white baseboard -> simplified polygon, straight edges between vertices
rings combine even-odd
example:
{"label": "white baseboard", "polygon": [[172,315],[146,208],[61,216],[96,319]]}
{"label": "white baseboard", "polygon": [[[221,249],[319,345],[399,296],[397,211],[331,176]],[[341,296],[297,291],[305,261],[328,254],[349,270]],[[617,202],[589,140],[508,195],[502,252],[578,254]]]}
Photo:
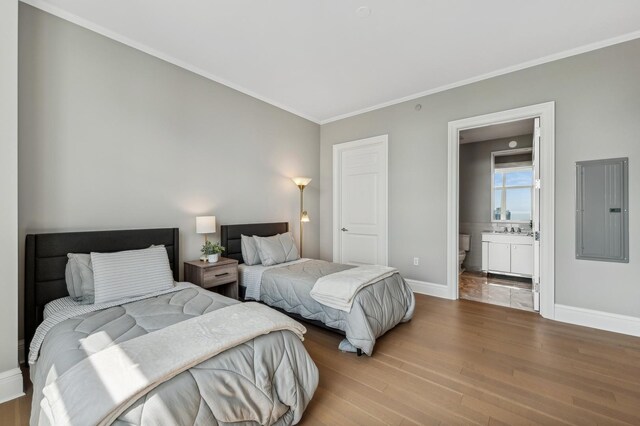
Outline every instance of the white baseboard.
{"label": "white baseboard", "polygon": [[640,318],[629,316],[581,308],[556,304],[555,307],[555,315],[554,319],[557,321],[599,329],[619,333],[640,337]]}
{"label": "white baseboard", "polygon": [[23,364],[25,361],[25,344],[24,340],[19,340],[18,343],[18,360],[20,364]]}
{"label": "white baseboard", "polygon": [[436,297],[450,299],[449,288],[445,285],[421,281],[410,279],[404,279],[410,286],[415,293],[417,293]]}
{"label": "white baseboard", "polygon": [[20,368],[15,368],[4,372],[0,372],[0,403],[1,403],[20,397],[24,395],[23,388],[23,380]]}
{"label": "white baseboard", "polygon": [[[554,320],[567,323],[613,332],[640,337],[640,318],[636,317],[617,314],[558,304],[555,307]],[[432,283],[410,279],[405,279],[415,293],[427,295],[441,298],[450,299],[449,288],[445,285]]]}

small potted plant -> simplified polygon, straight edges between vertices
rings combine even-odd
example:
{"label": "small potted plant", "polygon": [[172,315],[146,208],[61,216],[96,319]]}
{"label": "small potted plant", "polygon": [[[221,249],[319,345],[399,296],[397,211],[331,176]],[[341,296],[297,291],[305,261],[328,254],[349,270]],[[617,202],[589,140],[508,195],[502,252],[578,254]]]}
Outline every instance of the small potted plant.
{"label": "small potted plant", "polygon": [[201,251],[206,258],[209,263],[214,263],[219,261],[219,255],[226,249],[218,243],[213,243],[210,241],[206,241],[202,247]]}

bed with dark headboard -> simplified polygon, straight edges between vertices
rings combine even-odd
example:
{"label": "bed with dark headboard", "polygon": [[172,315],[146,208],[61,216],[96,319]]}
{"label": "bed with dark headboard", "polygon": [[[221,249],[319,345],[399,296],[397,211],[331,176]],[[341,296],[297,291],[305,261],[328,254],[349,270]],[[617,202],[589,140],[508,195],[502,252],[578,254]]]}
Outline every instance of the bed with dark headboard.
{"label": "bed with dark headboard", "polygon": [[[260,274],[261,283],[259,289],[261,302],[294,318],[346,335],[347,339],[360,355],[362,350],[370,355],[376,338],[399,323],[410,319],[413,314],[415,299],[410,288],[398,272],[380,279],[361,289],[358,293],[358,309],[347,312],[324,306],[309,296],[312,287],[319,276],[328,275],[351,268],[351,266],[325,262],[321,260],[307,259],[303,268],[292,264],[263,271],[270,276],[266,281],[264,276]],[[243,263],[241,240],[241,235],[267,237],[287,232],[290,228],[286,222],[276,223],[221,225],[221,244],[227,248],[225,256],[235,259]],[[242,282],[238,289],[242,300],[247,291]],[[241,269],[260,268],[262,265],[246,266],[242,265]],[[248,273],[246,277],[255,277],[255,273]]]}
{"label": "bed with dark headboard", "polygon": [[[241,246],[241,235],[267,237],[288,232],[289,228],[288,222],[277,222],[273,223],[244,224],[228,225],[221,225],[221,245],[226,248],[225,257],[231,258],[236,260],[240,263],[244,263]],[[294,313],[288,312],[273,306],[271,307],[298,320],[316,325],[329,330],[342,334],[345,332],[328,326],[319,321],[308,319]],[[239,291],[240,299],[244,300],[245,291],[244,287],[240,286]]]}
{"label": "bed with dark headboard", "polygon": [[49,301],[68,296],[65,278],[65,268],[67,261],[67,253],[111,252],[146,248],[152,245],[165,245],[175,281],[179,281],[179,228],[166,228],[164,229],[150,229],[38,234],[27,235],[26,240],[25,265],[25,295],[24,306],[25,348],[28,348],[37,327],[42,321],[43,308]]}
{"label": "bed with dark headboard", "polygon": [[241,245],[241,235],[267,237],[288,232],[289,228],[288,222],[277,222],[273,223],[244,224],[232,225],[221,225],[221,245],[226,248],[224,256],[236,260],[240,263],[244,263],[242,256]]}
{"label": "bed with dark headboard", "polygon": [[[224,356],[217,351],[207,353],[207,367],[198,368],[198,376],[206,383],[225,382],[228,386],[199,387],[197,383],[180,379],[184,366],[191,362],[194,353],[204,355],[173,341],[181,322],[191,329],[195,320],[210,333],[198,333],[205,350],[212,351],[221,339],[210,321],[220,321],[226,331],[232,326],[216,313],[226,309],[235,309],[237,317],[249,319],[261,313],[246,309],[246,305],[207,290],[186,285],[173,292],[137,300],[132,310],[122,309],[127,303],[102,310],[100,306],[87,307],[91,312],[83,313],[81,322],[89,318],[90,327],[78,327],[78,312],[84,312],[84,308],[71,306],[69,312],[50,316],[46,337],[39,332],[36,339],[42,338],[37,362],[30,365],[33,386],[32,423],[54,423],[50,411],[40,409],[57,403],[74,424],[95,424],[106,419],[120,423],[132,415],[143,423],[153,423],[156,418],[197,419],[201,418],[198,402],[209,401],[211,422],[234,421],[242,424],[259,419],[269,419],[284,409],[281,419],[299,419],[319,383],[317,370],[297,335],[289,329],[279,328],[259,333],[253,338],[224,347]],[[30,346],[37,325],[42,322],[43,308],[46,303],[68,295],[65,279],[67,253],[113,252],[148,248],[152,245],[165,245],[174,280],[178,280],[179,252],[179,230],[173,228],[28,235],[26,241],[26,292],[25,303],[26,347]],[[104,376],[113,372],[112,355],[84,363],[90,356],[114,349],[121,343],[129,345],[119,352],[144,353],[149,345],[167,345],[167,353],[177,350],[185,356],[153,356],[147,363],[160,362],[150,370],[166,369],[168,373],[149,381],[143,389],[123,386],[127,378],[119,377],[117,382],[109,381],[108,388],[102,385]],[[46,387],[53,376],[70,384],[54,403],[41,405]],[[147,398],[152,402],[159,387],[165,392],[186,397],[187,404],[147,404]],[[114,404],[108,397],[111,389],[118,389],[118,395],[126,397]],[[88,349],[81,343],[97,335],[100,343]],[[84,400],[104,402],[94,410],[86,410]],[[135,361],[117,363],[132,369],[138,368]],[[233,404],[229,404],[229,389],[235,389]],[[88,383],[83,392],[78,390],[79,382]],[[279,389],[287,389],[287,393],[280,399]],[[269,378],[266,390],[263,375]],[[234,359],[233,367],[229,365],[228,359]]]}

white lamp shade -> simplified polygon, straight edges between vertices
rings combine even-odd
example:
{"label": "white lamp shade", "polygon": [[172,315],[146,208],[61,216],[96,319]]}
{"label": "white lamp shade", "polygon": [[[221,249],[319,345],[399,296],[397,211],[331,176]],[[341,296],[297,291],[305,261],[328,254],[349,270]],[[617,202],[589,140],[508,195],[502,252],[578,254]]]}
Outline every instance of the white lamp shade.
{"label": "white lamp shade", "polygon": [[201,216],[196,218],[196,233],[201,234],[210,234],[216,232],[216,220],[215,216]]}
{"label": "white lamp shade", "polygon": [[298,186],[305,186],[309,184],[311,182],[312,178],[304,177],[295,177],[291,179],[293,180],[293,182]]}
{"label": "white lamp shade", "polygon": [[310,219],[308,214],[307,211],[303,211],[301,215],[301,217],[300,221],[305,223],[310,222]]}

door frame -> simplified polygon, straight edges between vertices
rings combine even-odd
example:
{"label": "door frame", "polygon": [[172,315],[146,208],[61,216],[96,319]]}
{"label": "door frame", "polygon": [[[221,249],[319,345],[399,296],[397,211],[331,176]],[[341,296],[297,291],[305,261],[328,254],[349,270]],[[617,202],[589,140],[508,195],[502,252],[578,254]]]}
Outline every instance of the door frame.
{"label": "door frame", "polygon": [[450,299],[458,299],[458,245],[459,223],[459,134],[462,130],[539,117],[541,124],[540,161],[541,177],[540,200],[540,315],[549,319],[555,319],[555,270],[554,259],[555,241],[554,228],[555,172],[555,101],[544,103],[452,121],[448,123],[448,194],[447,211],[448,215],[447,234],[447,288]]}
{"label": "door frame", "polygon": [[342,143],[333,145],[333,163],[332,167],[333,181],[333,219],[332,223],[333,231],[333,262],[339,262],[341,257],[340,236],[340,217],[341,183],[341,160],[340,154],[345,151],[374,145],[381,144],[383,148],[383,155],[382,160],[387,171],[386,176],[383,182],[384,196],[383,200],[384,204],[383,213],[384,218],[383,222],[384,240],[382,257],[384,266],[388,266],[388,252],[389,238],[388,226],[389,220],[388,207],[388,180],[389,172],[388,149],[388,134],[371,137]]}

